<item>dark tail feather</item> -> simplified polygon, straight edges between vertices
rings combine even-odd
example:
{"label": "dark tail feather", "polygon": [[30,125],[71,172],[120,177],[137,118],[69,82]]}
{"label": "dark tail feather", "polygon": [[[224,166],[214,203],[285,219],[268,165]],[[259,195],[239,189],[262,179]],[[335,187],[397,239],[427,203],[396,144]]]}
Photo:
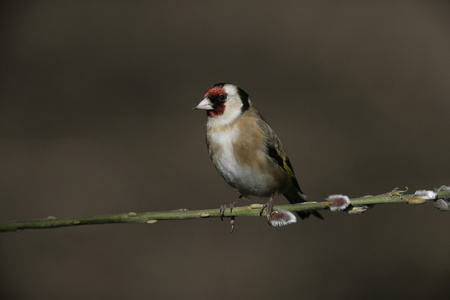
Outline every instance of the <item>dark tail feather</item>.
{"label": "dark tail feather", "polygon": [[[294,187],[290,188],[287,192],[283,194],[288,200],[291,204],[306,202],[306,195],[299,190],[298,190]],[[309,217],[311,214],[318,218],[323,220],[323,219],[322,215],[318,212],[314,210],[312,211],[302,211],[296,212],[301,219],[305,219]]]}

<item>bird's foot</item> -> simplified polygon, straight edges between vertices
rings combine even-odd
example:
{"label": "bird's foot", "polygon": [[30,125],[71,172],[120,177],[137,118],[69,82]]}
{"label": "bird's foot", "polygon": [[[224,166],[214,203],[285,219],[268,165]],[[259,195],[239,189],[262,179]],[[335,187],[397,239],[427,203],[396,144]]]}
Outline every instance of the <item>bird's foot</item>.
{"label": "bird's foot", "polygon": [[223,221],[224,214],[226,209],[229,208],[230,208],[230,213],[232,210],[233,209],[229,206],[232,204],[227,204],[229,205],[221,205],[220,207],[220,211],[219,209],[221,217],[221,221]]}
{"label": "bird's foot", "polygon": [[[233,208],[236,201],[231,204],[227,205],[221,205],[220,209],[221,219],[223,222],[224,213],[227,208],[230,208],[230,212],[232,211],[232,207]],[[233,216],[231,216],[230,225],[231,225],[231,229],[230,233],[233,233],[235,226],[235,217]]]}
{"label": "bird's foot", "polygon": [[273,208],[273,193],[271,197],[270,197],[268,202],[264,204],[263,205],[260,210],[260,214],[262,217],[265,208],[266,212],[266,216],[269,221],[272,214]]}
{"label": "bird's foot", "polygon": [[240,195],[235,201],[227,205],[221,205],[219,210],[221,217],[222,222],[223,220],[224,214],[226,209],[230,208],[230,213],[232,213],[233,208],[234,208],[239,200],[240,199],[244,196]]}

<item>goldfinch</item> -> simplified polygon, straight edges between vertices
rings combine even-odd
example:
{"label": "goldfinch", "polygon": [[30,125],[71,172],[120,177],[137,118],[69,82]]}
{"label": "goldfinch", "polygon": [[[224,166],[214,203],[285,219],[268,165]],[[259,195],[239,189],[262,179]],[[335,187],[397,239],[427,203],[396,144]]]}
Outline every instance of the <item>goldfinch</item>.
{"label": "goldfinch", "polygon": [[[207,124],[206,141],[209,154],[212,162],[225,181],[239,193],[239,198],[252,196],[269,197],[269,201],[261,208],[261,215],[265,207],[267,219],[271,217],[274,194],[283,194],[292,203],[306,202],[306,196],[301,190],[294,173],[292,166],[279,138],[262,116],[253,106],[248,94],[236,85],[229,83],[219,83],[214,85],[206,91],[204,98],[194,109],[207,110]],[[238,200],[227,206],[221,206],[221,214],[227,208],[232,209]],[[303,219],[308,217],[311,212],[304,211],[297,214]],[[311,213],[320,218],[323,218],[316,210]]]}

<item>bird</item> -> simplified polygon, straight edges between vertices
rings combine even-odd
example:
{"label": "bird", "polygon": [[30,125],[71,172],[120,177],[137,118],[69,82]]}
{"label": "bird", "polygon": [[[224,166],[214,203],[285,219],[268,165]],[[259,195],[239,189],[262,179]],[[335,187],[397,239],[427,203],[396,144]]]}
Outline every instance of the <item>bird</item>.
{"label": "bird", "polygon": [[[266,209],[266,216],[269,221],[273,210],[274,195],[283,194],[291,204],[306,202],[306,196],[300,188],[291,163],[278,136],[254,106],[249,96],[243,89],[232,83],[218,83],[211,86],[205,93],[203,98],[194,109],[201,110],[206,110],[207,117],[206,132],[206,144],[212,163],[226,182],[239,193],[239,197],[231,204],[221,206],[220,210],[222,217],[228,207],[231,211],[239,199],[254,196],[270,199],[261,207],[260,214]],[[311,213],[322,220],[322,216],[316,211],[302,211],[297,213],[301,219],[306,219]]]}

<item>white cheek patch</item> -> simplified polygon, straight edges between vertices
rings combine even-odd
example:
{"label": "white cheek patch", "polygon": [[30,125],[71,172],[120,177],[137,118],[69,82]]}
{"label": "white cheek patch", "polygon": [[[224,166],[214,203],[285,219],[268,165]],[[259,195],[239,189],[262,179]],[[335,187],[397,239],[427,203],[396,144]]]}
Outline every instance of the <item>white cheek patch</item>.
{"label": "white cheek patch", "polygon": [[237,118],[241,115],[241,111],[242,103],[240,99],[236,97],[233,97],[229,96],[231,97],[225,104],[225,108],[222,114],[215,116],[212,118],[208,118],[208,124],[212,126],[220,126],[227,125],[231,123]]}

